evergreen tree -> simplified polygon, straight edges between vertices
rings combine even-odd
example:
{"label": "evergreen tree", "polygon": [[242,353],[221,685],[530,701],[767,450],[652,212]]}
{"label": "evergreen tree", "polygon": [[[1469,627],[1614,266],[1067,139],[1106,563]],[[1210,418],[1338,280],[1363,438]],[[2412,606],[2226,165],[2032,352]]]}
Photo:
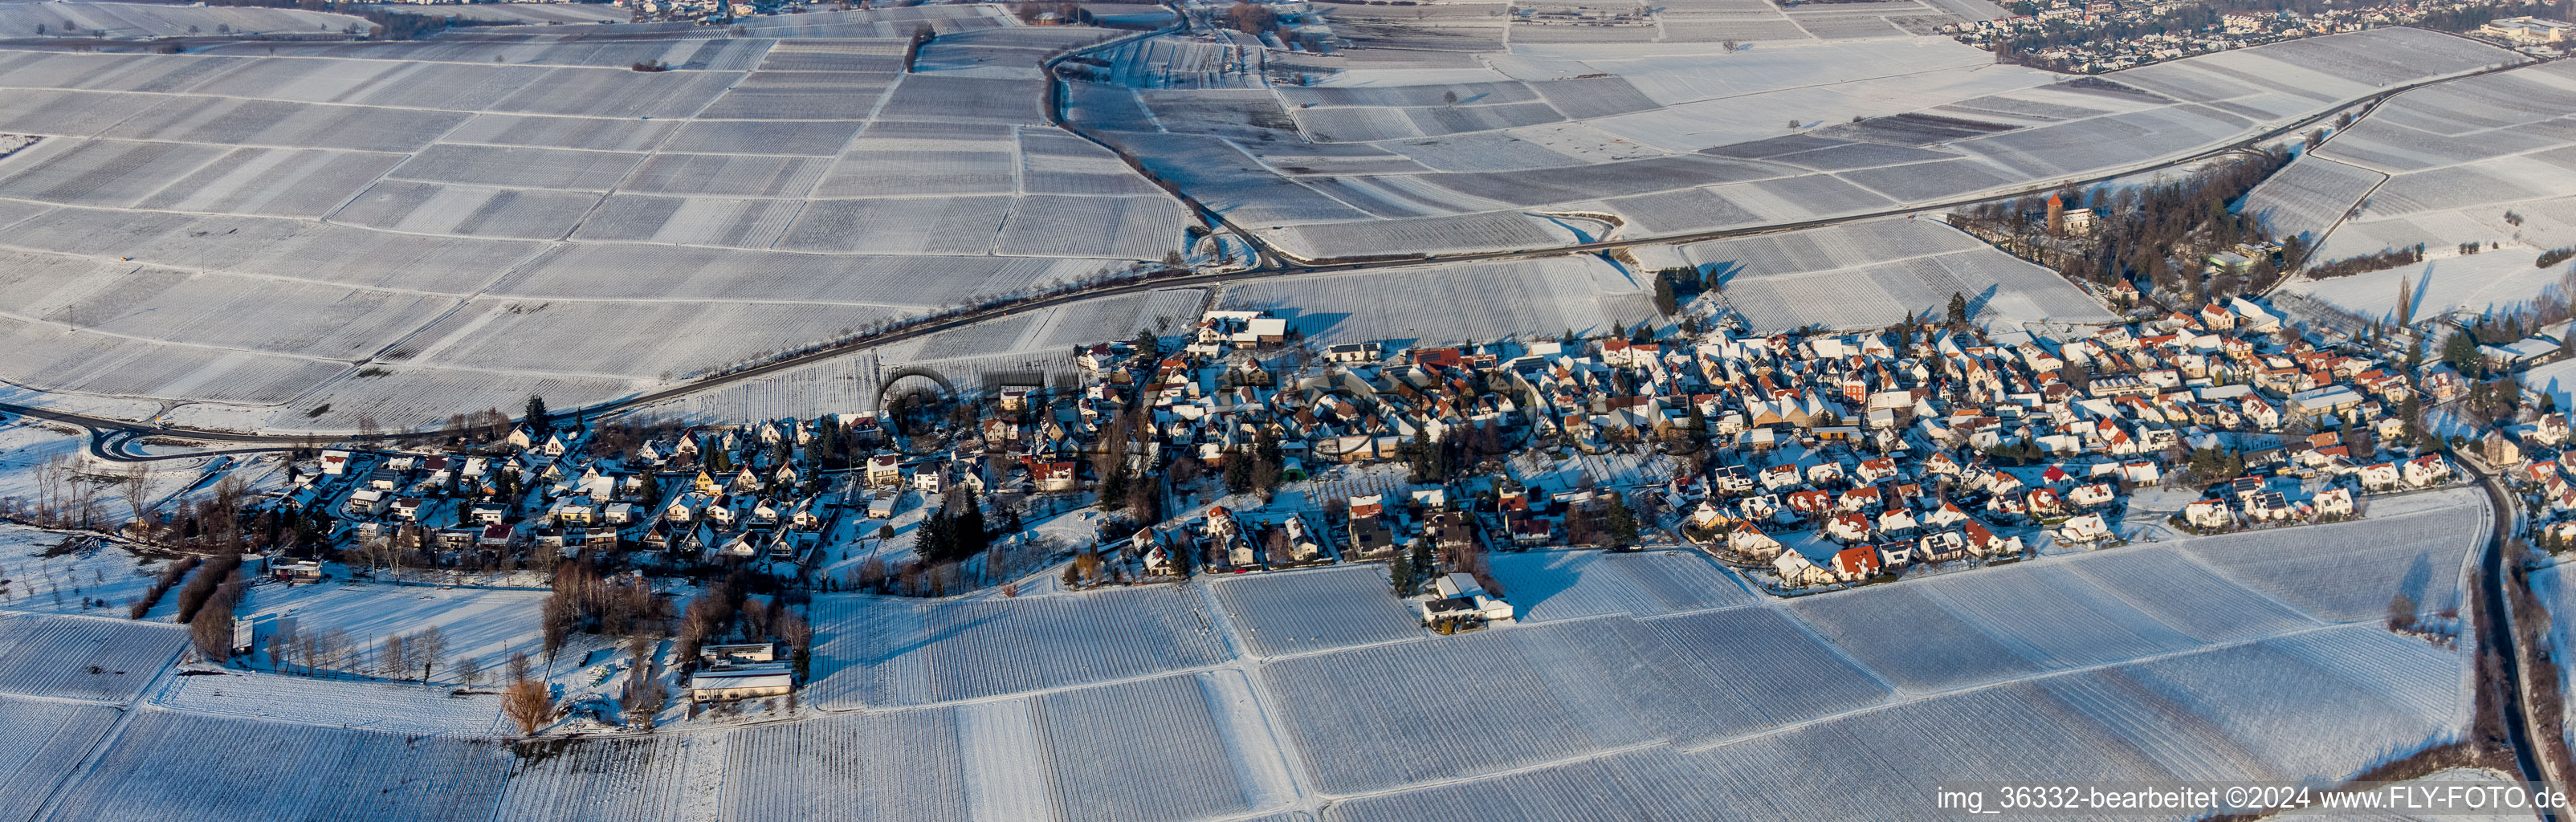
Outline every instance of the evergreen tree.
{"label": "evergreen tree", "polygon": [[2477,374],[2479,355],[2477,341],[2467,331],[2454,331],[2444,341],[2442,360],[2465,376],[2473,376]]}
{"label": "evergreen tree", "polygon": [[1631,544],[1636,540],[1640,530],[1638,521],[1635,514],[1626,503],[1623,497],[1615,493],[1610,493],[1607,500],[1605,515],[1607,529],[1615,547],[1624,547]]}
{"label": "evergreen tree", "polygon": [[915,543],[916,554],[926,561],[936,563],[957,557],[956,521],[942,511],[926,517],[916,528]]}
{"label": "evergreen tree", "polygon": [[1671,276],[1659,273],[1655,279],[1654,304],[1663,316],[1672,316],[1680,312]]}
{"label": "evergreen tree", "polygon": [[1412,565],[1408,562],[1400,559],[1388,563],[1391,585],[1396,596],[1401,597],[1411,595],[1417,584]]}
{"label": "evergreen tree", "polygon": [[720,482],[724,482],[724,476],[734,472],[734,468],[729,454],[722,449],[715,449],[709,453],[707,464],[707,471]]}
{"label": "evergreen tree", "polygon": [[526,422],[532,432],[541,433],[550,430],[547,407],[541,396],[532,395],[528,398],[526,410]]}
{"label": "evergreen tree", "polygon": [[1429,539],[1416,538],[1410,559],[1408,573],[1416,590],[1423,584],[1436,575],[1437,571]]}
{"label": "evergreen tree", "polygon": [[961,486],[951,498],[956,508],[954,515],[953,538],[956,544],[954,551],[961,558],[980,553],[989,546],[989,531],[983,514],[978,496],[971,487]]}

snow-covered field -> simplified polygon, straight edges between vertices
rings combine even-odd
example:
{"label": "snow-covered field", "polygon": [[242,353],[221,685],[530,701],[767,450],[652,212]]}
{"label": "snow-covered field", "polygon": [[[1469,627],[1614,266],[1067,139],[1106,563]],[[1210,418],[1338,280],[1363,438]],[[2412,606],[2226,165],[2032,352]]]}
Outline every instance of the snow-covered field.
{"label": "snow-covered field", "polygon": [[[1299,257],[1320,258],[1532,246],[1566,230],[1599,231],[1589,215],[1617,216],[1616,236],[1658,236],[1907,210],[2054,180],[2117,171],[2220,146],[2401,83],[2465,73],[2522,58],[2458,38],[2410,29],[2382,29],[2229,51],[2075,80],[2008,65],[1946,38],[1906,36],[1898,17],[1803,9],[1766,24],[1747,16],[1734,39],[1823,38],[1728,49],[1688,36],[1672,40],[1674,7],[1657,27],[1592,29],[1579,39],[1533,44],[1523,33],[1573,29],[1488,20],[1455,3],[1438,13],[1390,14],[1347,35],[1366,45],[1373,32],[1426,52],[1398,59],[1352,50],[1305,86],[1171,88],[1154,72],[1117,72],[1117,84],[1076,84],[1074,119],[1144,160],[1151,170]],[[1125,49],[1121,57],[1151,60],[1150,50]],[[1918,4],[1871,4],[1873,14]],[[1624,44],[1667,37],[1650,49]],[[1744,13],[1781,15],[1758,4]],[[1918,8],[1929,21],[1947,12]]]}
{"label": "snow-covered field", "polygon": [[[452,414],[545,392],[559,407],[602,401],[858,333],[897,317],[1072,282],[1184,250],[1184,209],[1106,151],[1042,123],[1034,64],[1048,53],[1111,36],[1103,29],[1025,30],[995,6],[801,14],[714,30],[647,24],[475,28],[476,37],[392,43],[291,42],[170,55],[0,50],[0,132],[44,138],[1,162],[0,378],[86,404],[115,399],[196,400],[177,421],[238,428],[351,430],[364,414],[390,429],[432,424]],[[250,16],[306,12],[110,4],[0,4],[0,36],[25,15],[115,8],[259,30]],[[915,25],[944,35],[916,72],[902,72],[903,39]],[[585,15],[476,6],[475,16],[577,21]],[[984,62],[1007,62],[1027,77],[994,75]],[[642,61],[663,61],[671,71],[629,71]]]}
{"label": "snow-covered field", "polygon": [[2000,326],[2018,322],[2109,322],[2115,318],[2102,304],[2054,272],[2006,254],[1958,230],[1933,220],[1895,218],[1800,231],[1681,245],[1683,256],[1721,278],[1722,292],[1717,299],[1741,314],[1756,331],[1785,331],[1815,325],[1830,329],[1882,328],[1912,314],[1927,315],[1945,310],[1952,294],[1967,298],[1976,321]]}
{"label": "snow-covered field", "polygon": [[[2450,490],[2412,496],[2357,523],[2123,546],[1780,601],[1759,597],[1702,555],[1680,552],[1497,555],[1494,573],[1533,621],[1445,638],[1412,626],[1375,565],[1280,572],[1081,593],[982,594],[928,601],[827,594],[816,603],[818,677],[797,710],[754,704],[741,716],[672,721],[650,736],[597,737],[513,753],[493,698],[416,685],[250,674],[170,676],[182,629],[99,617],[14,615],[0,636],[0,700],[18,709],[27,764],[0,774],[0,793],[51,809],[45,820],[266,818],[740,820],[1110,819],[1133,820],[1465,818],[1498,802],[1585,818],[1867,818],[1923,799],[1907,780],[1803,781],[1826,763],[1860,762],[1929,780],[2339,778],[2465,729],[2467,654],[2383,629],[2384,602],[2398,592],[2443,608],[2484,529],[2480,497]],[[516,648],[535,637],[534,593],[329,585],[254,589],[253,606],[362,634],[444,624],[454,646]],[[129,672],[105,687],[81,672],[92,662]]]}
{"label": "snow-covered field", "polygon": [[71,37],[101,36],[120,39],[218,33],[219,28],[233,34],[340,32],[352,26],[363,33],[373,25],[357,16],[291,9],[188,6],[150,3],[76,2],[0,2],[0,38]]}
{"label": "snow-covered field", "polygon": [[2524,303],[2550,290],[2563,290],[2570,277],[2570,266],[2563,264],[2547,268],[2535,267],[2537,252],[2529,248],[2509,245],[2503,248],[2465,256],[2447,256],[2412,265],[2324,280],[2298,279],[2280,286],[2283,292],[2309,296],[2364,317],[2396,322],[2401,291],[2411,284],[2416,322],[2456,311],[2471,316],[2485,313],[2491,308]]}
{"label": "snow-covered field", "polygon": [[[2396,96],[2291,168],[2309,178],[2325,176],[2300,167],[2335,163],[2387,177],[2362,200],[2349,184],[2337,185],[2338,197],[2351,196],[2359,213],[2327,237],[2316,259],[2331,260],[2421,244],[2437,255],[2468,242],[2502,246],[2471,258],[2432,261],[2418,277],[2436,280],[2427,308],[2527,300],[2558,280],[2559,270],[2517,272],[2488,256],[2518,259],[2526,270],[2538,252],[2576,244],[2576,153],[2572,135],[2558,119],[2576,103],[2576,70],[2555,62],[2419,89]],[[2366,284],[2358,295],[2343,293],[2344,279],[2315,285],[2321,296],[2366,315],[2386,312]],[[2303,228],[2325,209],[2296,206]],[[2393,294],[2395,273],[2348,279],[2386,279],[2377,290]],[[2456,276],[2442,273],[2443,263],[2464,268]]]}

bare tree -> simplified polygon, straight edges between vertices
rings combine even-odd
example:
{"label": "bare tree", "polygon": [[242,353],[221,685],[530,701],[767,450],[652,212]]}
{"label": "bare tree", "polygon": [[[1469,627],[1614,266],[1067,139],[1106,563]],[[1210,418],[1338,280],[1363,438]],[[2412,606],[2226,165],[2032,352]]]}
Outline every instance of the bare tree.
{"label": "bare tree", "polygon": [[546,684],[536,680],[519,680],[510,684],[504,692],[503,709],[505,716],[518,726],[522,735],[532,735],[550,720],[553,708]]}
{"label": "bare tree", "polygon": [[414,635],[408,644],[413,662],[421,671],[421,681],[426,684],[431,680],[434,669],[441,662],[446,650],[444,636],[437,626],[429,626]]}
{"label": "bare tree", "polygon": [[382,640],[378,656],[378,669],[384,676],[394,679],[406,679],[412,667],[407,638],[398,633],[388,635]]}
{"label": "bare tree", "polygon": [[144,462],[129,463],[119,481],[128,500],[133,530],[139,533],[149,531],[149,526],[144,521],[147,506],[149,471]]}
{"label": "bare tree", "polygon": [[480,685],[484,675],[482,664],[479,658],[470,655],[460,658],[455,668],[455,674],[459,682],[467,688],[475,687]]}
{"label": "bare tree", "polygon": [[207,660],[220,663],[230,660],[234,630],[234,610],[242,587],[236,573],[230,581],[219,587],[204,604],[190,623],[190,634],[200,652]]}

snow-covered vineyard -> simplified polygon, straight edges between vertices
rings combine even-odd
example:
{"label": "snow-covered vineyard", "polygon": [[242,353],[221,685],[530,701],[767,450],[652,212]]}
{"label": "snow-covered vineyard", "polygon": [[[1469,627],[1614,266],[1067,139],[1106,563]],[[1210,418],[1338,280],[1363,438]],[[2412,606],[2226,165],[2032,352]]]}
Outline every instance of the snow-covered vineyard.
{"label": "snow-covered vineyard", "polygon": [[2132,545],[1788,600],[1763,597],[1698,553],[1543,553],[1505,557],[1494,569],[1528,605],[1524,625],[1455,636],[1433,635],[1402,610],[1375,568],[1343,566],[1137,588],[927,601],[818,594],[815,682],[800,710],[513,748],[493,698],[402,684],[332,682],[262,673],[182,674],[171,666],[186,640],[177,628],[83,616],[10,615],[0,656],[0,698],[21,764],[0,771],[0,792],[39,819],[700,820],[1392,820],[1484,818],[1500,807],[1586,818],[1701,819],[1862,818],[1921,803],[1925,787],[1905,778],[1805,780],[1828,763],[1867,763],[1873,773],[2064,779],[2337,778],[2463,733],[2468,717],[2468,654],[2378,625],[2392,594],[2450,609],[2489,516],[2474,491],[2420,493],[2366,521]]}
{"label": "snow-covered vineyard", "polygon": [[[208,402],[182,416],[207,424],[354,429],[361,414],[405,427],[535,392],[592,403],[838,339],[949,307],[1087,280],[1190,249],[1185,209],[1105,149],[1045,123],[1039,58],[1118,35],[1108,28],[1022,26],[1000,7],[965,5],[757,18],[724,29],[656,24],[479,27],[471,40],[226,42],[175,55],[0,47],[0,256],[0,379],[106,408],[123,399]],[[322,18],[332,32],[357,18],[284,10],[51,3],[0,5],[0,36],[32,37],[36,10],[120,37],[273,27],[259,15]],[[1134,332],[1128,317],[1064,332],[1086,343]],[[938,35],[907,64],[907,42],[915,28]]]}
{"label": "snow-covered vineyard", "polygon": [[[2283,42],[2074,79],[1994,62],[1990,54],[1943,38],[1885,38],[1884,23],[1880,39],[1772,43],[1669,46],[1648,57],[1599,46],[1523,45],[1515,22],[1514,45],[1463,37],[1389,63],[1365,50],[1320,72],[1303,63],[1270,71],[1296,73],[1300,82],[1257,91],[1075,84],[1074,121],[1143,159],[1151,171],[1297,256],[1322,259],[1417,251],[1525,248],[1556,241],[1571,227],[1618,236],[1662,236],[1925,208],[1976,195],[2107,173],[2222,147],[2321,114],[2389,88],[2521,62],[2521,55],[2456,37],[2412,29],[2385,29]],[[1410,31],[1449,30],[1442,18],[1417,15],[1396,25]]]}

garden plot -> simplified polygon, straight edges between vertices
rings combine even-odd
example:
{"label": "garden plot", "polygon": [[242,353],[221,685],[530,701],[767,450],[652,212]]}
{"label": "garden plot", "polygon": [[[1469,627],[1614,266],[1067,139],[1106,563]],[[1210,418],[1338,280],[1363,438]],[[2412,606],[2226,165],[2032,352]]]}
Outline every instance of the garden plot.
{"label": "garden plot", "polygon": [[601,822],[650,822],[686,818],[685,810],[708,805],[710,788],[701,784],[709,773],[722,773],[730,734],[665,734],[640,738],[594,738],[570,745],[552,756],[517,759],[509,776],[495,819],[580,819]]}
{"label": "garden plot", "polygon": [[927,307],[1093,275],[1110,266],[1102,260],[976,257],[877,256],[759,253],[727,249],[613,244],[573,244],[530,264],[491,292],[524,297],[609,298],[703,302],[729,301],[787,301],[906,307]]}
{"label": "garden plot", "polygon": [[832,162],[821,158],[738,154],[653,154],[618,188],[625,192],[655,194],[798,198],[807,195]]}
{"label": "garden plot", "polygon": [[149,342],[0,317],[0,376],[0,380],[40,390],[135,398],[179,399],[259,405],[277,404],[348,368],[345,363]]}
{"label": "garden plot", "polygon": [[495,100],[527,89],[555,71],[582,71],[521,66],[421,63],[375,60],[340,60],[279,58],[230,63],[224,70],[187,89],[189,94],[306,102],[470,111],[486,108]]}
{"label": "garden plot", "polygon": [[1906,314],[1941,310],[1953,293],[1967,297],[1975,317],[1985,322],[2110,322],[2113,315],[2079,289],[2051,272],[1980,244],[1949,250],[1975,241],[1961,232],[1925,220],[1890,220],[1682,246],[1684,256],[1723,278],[1726,302],[1759,329],[1789,329],[1813,324],[1829,328],[1876,327]]}
{"label": "garden plot", "polygon": [[23,89],[0,95],[0,129],[13,134],[71,136],[91,135],[162,103],[166,98],[150,95],[34,89]]}
{"label": "garden plot", "polygon": [[517,113],[605,117],[679,118],[695,115],[741,75],[716,72],[673,72],[643,73],[622,69],[561,68],[549,70],[546,75],[519,92],[490,105],[488,110]]}
{"label": "garden plot", "polygon": [[796,820],[906,820],[971,818],[964,736],[956,711],[949,709],[837,714],[808,721],[758,726],[729,732],[724,744],[726,778],[721,781],[723,816],[753,822]]}
{"label": "garden plot", "polygon": [[[1617,819],[1644,822],[1689,822],[1741,818],[1746,795],[1726,793],[1694,762],[1660,746],[1517,772],[1504,776],[1336,802],[1322,816],[1330,822],[1415,822],[1419,820],[1469,820]],[[1775,783],[1766,792],[1780,790]]]}
{"label": "garden plot", "polygon": [[[692,376],[704,369],[744,362],[844,334],[856,327],[897,315],[894,311],[846,305],[733,302],[697,304],[660,300],[560,300],[494,297],[479,299],[425,327],[406,342],[406,350],[387,354],[385,360],[455,368],[518,371],[536,374],[667,380]],[[669,344],[639,351],[628,338],[599,329],[655,328],[668,335]]]}
{"label": "garden plot", "polygon": [[[417,326],[421,317],[455,305],[455,298],[242,277],[231,275],[21,256],[31,264],[0,274],[0,303],[10,313],[110,334],[290,354],[347,359],[363,358]],[[292,312],[305,322],[276,325],[240,322],[241,317],[265,310]]]}
{"label": "garden plot", "polygon": [[1470,215],[1327,223],[1292,226],[1268,237],[1284,251],[1309,260],[1376,257],[1390,254],[1401,248],[1413,251],[1463,251],[1484,248],[1529,249],[1576,242],[1582,238],[1559,223],[1530,214],[1490,213]]}
{"label": "garden plot", "polygon": [[[103,131],[102,136],[143,140],[273,146],[291,148],[334,148],[389,152],[415,152],[468,118],[461,113],[215,97],[184,96],[159,98],[167,103],[150,108]],[[356,181],[371,179],[372,175],[361,175]]]}
{"label": "garden plot", "polygon": [[1758,598],[1714,564],[1696,552],[1672,551],[1609,554],[1580,551],[1500,555],[1494,558],[1492,574],[1527,622],[1626,613],[1641,617],[1754,603]]}
{"label": "garden plot", "polygon": [[1053,693],[1035,699],[1058,797],[1068,819],[1114,822],[1160,822],[1217,817],[1252,810],[1250,785],[1243,784],[1242,766],[1226,739],[1249,732],[1266,733],[1266,728],[1241,727],[1244,718],[1218,714],[1211,703],[1215,696],[1200,675],[1185,675]]}
{"label": "garden plot", "polygon": [[2446,491],[2461,498],[2457,503],[2421,513],[2296,529],[2278,529],[2194,539],[2183,548],[2220,571],[2273,594],[2320,619],[2332,622],[2367,622],[2386,618],[2394,597],[2402,595],[2413,601],[2417,614],[2426,615],[2460,607],[2462,572],[2488,533],[2485,506],[2469,491]]}
{"label": "garden plot", "polygon": [[2314,244],[2361,203],[2364,197],[2388,176],[2318,156],[2304,156],[2254,189],[2248,196],[2242,210],[2257,217],[2278,236],[2299,236]]}
{"label": "garden plot", "polygon": [[916,197],[815,201],[805,206],[778,245],[785,250],[842,253],[909,254],[972,254],[990,251],[1013,202],[1011,197]]}
{"label": "garden plot", "polygon": [[[500,699],[493,692],[461,697],[448,695],[457,686],[451,668],[435,675],[438,685],[386,682],[352,682],[263,673],[171,677],[148,701],[156,707],[200,715],[325,726],[424,736],[485,737],[503,734]],[[499,665],[492,665],[487,681],[500,679]]]}
{"label": "garden plot", "polygon": [[1176,133],[1208,134],[1250,141],[1296,140],[1298,124],[1282,107],[1278,96],[1265,89],[1149,90],[1137,91],[1138,97],[1164,129]]}
{"label": "garden plot", "polygon": [[1044,124],[1036,105],[1044,97],[1043,80],[987,79],[955,76],[907,74],[883,104],[879,117],[895,120],[947,120],[983,123]]}
{"label": "garden plot", "polygon": [[790,222],[807,203],[799,200],[611,195],[585,218],[573,238],[587,240],[611,240],[760,249],[769,248],[783,236]]}
{"label": "garden plot", "polygon": [[1898,588],[1799,598],[1787,608],[1829,641],[1845,649],[1869,668],[1904,688],[1919,691],[1939,691],[2026,676],[2046,667],[1998,641],[1969,621],[1942,608],[1924,592]]}
{"label": "garden plot", "polygon": [[137,712],[95,766],[61,796],[55,814],[67,819],[192,820],[285,819],[365,819],[392,822],[478,822],[491,818],[501,793],[511,757],[497,743],[204,716],[148,709]]}
{"label": "garden plot", "polygon": [[750,121],[696,120],[681,128],[660,150],[670,152],[690,152],[827,156],[837,155],[864,123],[853,121]]}
{"label": "garden plot", "polygon": [[368,189],[331,216],[338,222],[405,232],[531,239],[554,239],[566,236],[601,199],[596,193],[526,189],[510,189],[386,180]]}
{"label": "garden plot", "polygon": [[637,390],[634,379],[618,377],[592,377],[511,373],[469,369],[424,368],[387,364],[374,366],[385,373],[358,378],[343,367],[336,379],[319,380],[321,386],[294,397],[296,405],[254,410],[249,414],[201,405],[184,406],[172,414],[173,423],[195,426],[256,424],[277,430],[355,431],[366,417],[387,428],[434,428],[447,422],[459,408],[495,408],[524,403],[527,396],[567,398],[624,396]]}
{"label": "garden plot", "polygon": [[1109,132],[1099,136],[1137,158],[1149,172],[1190,192],[1208,208],[1238,220],[1260,222],[1303,222],[1369,218],[1366,213],[1310,189],[1282,179],[1226,141],[1208,136]]}
{"label": "garden plot", "polygon": [[1162,196],[1109,197],[1034,195],[1019,198],[1001,229],[997,253],[1030,256],[1154,259],[1184,247],[1183,231],[1192,222],[1181,204]]}
{"label": "garden plot", "polygon": [[[541,636],[528,628],[536,624],[546,592],[492,589],[451,589],[328,582],[287,588],[264,587],[248,601],[242,620],[269,616],[294,617],[299,634],[310,636],[337,630],[352,644],[370,644],[391,634],[412,634],[433,626],[440,630],[451,662],[472,658],[494,679],[510,654],[520,651],[542,660]],[[454,682],[452,671],[435,674],[440,681]],[[291,684],[274,684],[279,688],[292,688]]]}
{"label": "garden plot", "polygon": [[860,71],[894,73],[902,70],[902,56],[908,41],[902,40],[782,40],[770,48],[759,65],[760,71]]}
{"label": "garden plot", "polygon": [[2440,659],[2453,666],[2451,675],[2359,680],[2309,660],[2313,645],[2293,654],[2285,649],[2286,639],[2222,648],[2115,669],[2138,680],[2148,691],[2191,707],[2240,746],[2255,753],[2288,778],[2338,778],[2392,752],[2441,740],[2463,731],[2458,704],[2464,658],[2417,641],[2383,642],[2385,630],[2372,624],[2335,628],[2332,653],[2353,657],[2368,655],[2394,660]]}
{"label": "garden plot", "polygon": [[1425,634],[1414,614],[1392,595],[1383,565],[1370,564],[1309,571],[1258,574],[1217,579],[1208,584],[1253,656],[1266,657],[1421,637]]}
{"label": "garden plot", "polygon": [[1813,637],[1773,608],[1733,608],[1716,611],[1646,620],[1640,623],[1660,640],[1677,691],[1697,697],[1701,709],[1688,717],[1675,735],[1680,740],[1706,740],[1733,737],[1870,706],[1887,700],[1892,687]]}
{"label": "garden plot", "polygon": [[[1653,668],[1623,641],[1610,641],[1623,618],[1605,618],[1419,640],[1265,662],[1260,674],[1285,719],[1318,789],[1328,793],[1364,792],[1530,766],[1652,741],[1658,734],[1642,711],[1648,704],[1678,712],[1680,706],[1641,699],[1642,672]],[[1507,701],[1475,700],[1475,709],[1463,709],[1455,678],[1472,670],[1485,689],[1519,696]]]}
{"label": "garden plot", "polygon": [[477,143],[499,145],[630,152],[650,150],[662,144],[671,133],[684,125],[678,121],[537,116],[483,113],[475,115],[438,139],[447,144]]}
{"label": "garden plot", "polygon": [[460,184],[597,191],[610,190],[645,157],[638,154],[516,147],[469,146],[440,144],[425,149],[387,174],[390,178]]}
{"label": "garden plot", "polygon": [[1954,160],[1842,172],[1840,178],[1868,188],[1899,202],[1932,202],[2003,187],[2014,182],[2012,174],[1987,163],[1970,159]]}
{"label": "garden plot", "polygon": [[171,143],[56,138],[43,141],[0,162],[0,196],[74,205],[123,206],[132,203],[225,154],[219,147]]}
{"label": "garden plot", "polygon": [[[1300,280],[1292,284],[1242,283],[1226,290],[1226,307],[1273,310],[1288,319],[1289,327],[1313,340],[1336,342],[1402,340],[1420,344],[1495,340],[1506,336],[1551,337],[1568,330],[1596,334],[1614,324],[1628,325],[1645,319],[1654,312],[1641,291],[1596,257],[1560,257],[1504,262],[1447,264]],[[1447,311],[1424,311],[1422,306],[1445,306]]]}
{"label": "garden plot", "polygon": [[543,248],[541,243],[395,234],[349,226],[257,217],[215,216],[61,208],[13,226],[6,243],[22,248],[104,258],[130,258],[133,263],[191,269],[214,269],[358,286],[396,287],[457,294],[479,288]]}
{"label": "garden plot", "polygon": [[1766,219],[1725,193],[1726,187],[1703,187],[1606,201],[1606,205],[1627,218],[1629,225],[1649,234],[1670,234],[1690,230],[1708,230],[1753,225]]}
{"label": "garden plot", "polygon": [[[749,82],[755,75],[748,76],[745,83],[726,92],[697,116],[710,119],[803,120],[860,120],[868,117],[884,94],[885,86],[842,82],[821,82],[809,84],[756,86]],[[853,74],[854,78],[878,79],[884,76],[876,74]],[[833,75],[811,75],[820,80]]]}
{"label": "garden plot", "polygon": [[187,641],[185,627],[102,617],[11,615],[6,622],[8,637],[0,654],[0,694],[123,703],[132,701],[169,667]]}
{"label": "garden plot", "polygon": [[856,599],[817,619],[819,632],[827,638],[817,646],[811,698],[831,708],[930,704],[1114,680],[1215,665],[1229,657],[1197,592],[1170,586],[1149,588],[996,600],[915,604]]}
{"label": "garden plot", "polygon": [[180,211],[318,218],[330,213],[403,159],[401,155],[355,152],[253,148],[240,148],[230,152],[142,200],[137,207]]}
{"label": "garden plot", "polygon": [[2272,598],[2249,589],[2192,560],[2184,551],[2161,548],[2105,552],[2078,556],[2066,563],[2075,571],[2166,624],[2207,642],[2221,642],[2275,634],[2317,624],[2312,619]]}
{"label": "garden plot", "polygon": [[1924,592],[1937,603],[1979,627],[2020,654],[2053,667],[2068,668],[2117,662],[2196,647],[2201,644],[2061,564],[2029,564],[1989,572],[1940,575],[1925,581]]}
{"label": "garden plot", "polygon": [[[1014,192],[1016,158],[1008,152],[1008,143],[995,143],[997,151],[920,150],[855,150],[833,162],[812,195],[819,198],[870,197],[942,194],[956,195],[1005,194]],[[989,246],[992,234],[975,237]]]}
{"label": "garden plot", "polygon": [[0,726],[0,743],[15,753],[0,763],[0,801],[31,816],[67,776],[74,773],[94,746],[107,735],[119,712],[112,707],[0,696],[0,710],[5,710],[10,721]]}

